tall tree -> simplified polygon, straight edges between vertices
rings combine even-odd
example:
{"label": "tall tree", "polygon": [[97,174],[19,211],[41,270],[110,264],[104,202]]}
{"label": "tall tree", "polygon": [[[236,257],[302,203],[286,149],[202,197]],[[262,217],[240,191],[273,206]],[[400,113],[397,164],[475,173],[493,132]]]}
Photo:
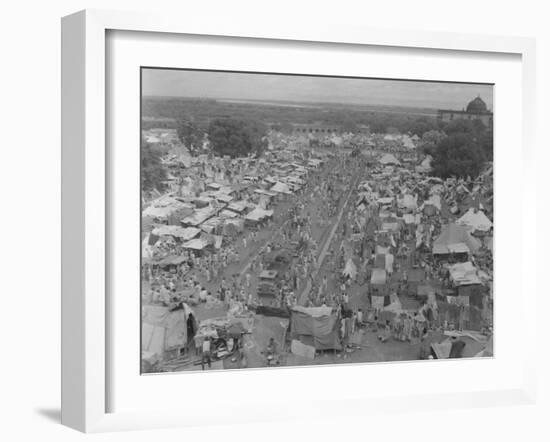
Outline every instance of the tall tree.
{"label": "tall tree", "polygon": [[444,178],[453,176],[460,177],[476,177],[483,167],[485,158],[482,151],[472,135],[468,133],[456,133],[442,140],[439,144],[433,155],[434,159],[432,164],[435,174]]}
{"label": "tall tree", "polygon": [[419,137],[423,137],[425,133],[427,133],[435,130],[439,127],[436,119],[423,116],[413,120],[410,124],[409,131],[413,134]]}
{"label": "tall tree", "polygon": [[191,153],[197,153],[202,148],[205,132],[192,116],[186,115],[178,119],[176,128],[178,137],[182,143],[186,146]]}
{"label": "tall tree", "polygon": [[160,190],[164,187],[163,182],[166,178],[166,172],[160,161],[160,153],[152,148],[150,144],[142,137],[141,140],[141,187],[143,192],[147,192],[155,189]]}
{"label": "tall tree", "polygon": [[433,155],[438,146],[445,137],[446,139],[446,134],[440,131],[436,130],[431,130],[424,133],[418,145],[418,149],[423,153],[427,155]]}
{"label": "tall tree", "polygon": [[268,142],[266,136],[267,130],[266,126],[258,122],[249,120],[242,120],[233,118],[213,119],[208,128],[208,137],[213,151],[220,155],[227,155],[233,158],[253,154],[260,155],[267,148]]}

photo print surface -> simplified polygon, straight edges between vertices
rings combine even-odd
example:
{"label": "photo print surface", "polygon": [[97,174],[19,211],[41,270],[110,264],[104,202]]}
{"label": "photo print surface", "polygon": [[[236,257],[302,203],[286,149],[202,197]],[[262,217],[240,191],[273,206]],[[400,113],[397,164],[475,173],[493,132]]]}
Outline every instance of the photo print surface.
{"label": "photo print surface", "polygon": [[493,357],[493,84],[483,84],[154,68],[141,68],[141,141],[140,146],[141,210],[141,374],[156,373],[406,361]]}

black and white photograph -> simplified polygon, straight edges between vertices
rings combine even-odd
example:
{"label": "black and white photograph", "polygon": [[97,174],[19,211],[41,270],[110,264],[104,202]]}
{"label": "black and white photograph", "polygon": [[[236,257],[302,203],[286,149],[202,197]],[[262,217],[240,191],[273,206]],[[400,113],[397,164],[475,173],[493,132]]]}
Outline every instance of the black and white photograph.
{"label": "black and white photograph", "polygon": [[493,84],[179,69],[141,67],[140,173],[141,183],[141,331],[141,374],[412,361],[431,363],[441,359],[493,357]]}

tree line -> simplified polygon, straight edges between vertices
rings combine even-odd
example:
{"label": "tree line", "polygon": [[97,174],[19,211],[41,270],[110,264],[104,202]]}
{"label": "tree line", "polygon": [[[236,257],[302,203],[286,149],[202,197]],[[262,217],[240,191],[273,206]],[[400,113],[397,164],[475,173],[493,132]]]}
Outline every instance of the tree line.
{"label": "tree line", "polygon": [[452,177],[471,178],[478,176],[486,163],[493,161],[493,130],[492,125],[486,126],[478,119],[471,120],[459,119],[441,125],[441,129],[423,132],[418,148],[424,153],[433,157],[432,166],[435,175],[444,178]]}

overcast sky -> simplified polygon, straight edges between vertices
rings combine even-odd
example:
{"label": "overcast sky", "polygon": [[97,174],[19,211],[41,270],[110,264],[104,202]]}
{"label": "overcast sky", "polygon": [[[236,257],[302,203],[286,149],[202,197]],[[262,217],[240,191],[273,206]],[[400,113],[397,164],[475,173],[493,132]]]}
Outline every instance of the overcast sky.
{"label": "overcast sky", "polygon": [[215,72],[153,69],[142,69],[142,92],[144,96],[165,96],[252,100],[274,100],[308,102],[322,102],[412,106],[434,108],[462,109],[471,100],[479,94],[491,110],[493,105],[493,88],[489,85],[456,83],[422,82],[395,80],[356,79],[298,76]]}

